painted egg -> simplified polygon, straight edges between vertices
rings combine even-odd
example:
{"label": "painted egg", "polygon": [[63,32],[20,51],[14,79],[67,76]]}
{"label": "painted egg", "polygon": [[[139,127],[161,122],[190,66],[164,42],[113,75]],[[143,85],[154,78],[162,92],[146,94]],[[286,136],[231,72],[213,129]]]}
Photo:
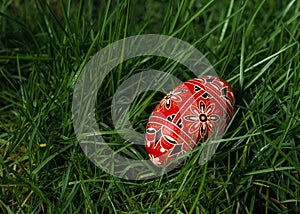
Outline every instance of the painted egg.
{"label": "painted egg", "polygon": [[210,135],[219,136],[224,133],[226,125],[233,114],[234,96],[231,86],[224,80],[218,77],[212,76],[205,76],[189,80],[181,84],[168,93],[155,108],[149,119],[146,129],[145,146],[150,159],[155,165],[163,167],[179,156],[194,148],[199,141],[206,140]]}

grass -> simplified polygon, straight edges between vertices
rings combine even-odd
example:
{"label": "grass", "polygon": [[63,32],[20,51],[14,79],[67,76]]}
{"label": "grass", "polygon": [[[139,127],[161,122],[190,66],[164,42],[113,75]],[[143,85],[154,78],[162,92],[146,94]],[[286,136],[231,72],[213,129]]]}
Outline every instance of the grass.
{"label": "grass", "polygon": [[[78,1],[6,1],[0,4],[0,188],[0,213],[200,213],[300,213],[300,63],[299,24],[300,2],[272,0],[266,1],[158,1],[150,0],[143,3],[136,0]],[[181,168],[156,179],[141,181],[129,181],[112,176],[98,168],[85,156],[78,143],[73,129],[71,108],[74,85],[74,79],[93,55],[109,44],[125,37],[147,33],[166,34],[189,42],[207,56],[219,76],[227,80],[233,87],[236,97],[235,113],[216,153],[206,165],[197,165],[197,148]],[[146,157],[143,147],[123,146],[124,140],[117,134],[110,120],[110,104],[118,86],[131,75],[142,70],[156,69],[172,73],[183,81],[192,77],[186,68],[160,57],[138,57],[123,63],[111,72],[99,89],[98,98],[104,101],[97,104],[97,120],[101,131],[105,132],[107,143],[120,149],[131,158]],[[150,112],[161,98],[161,94],[152,97],[148,93],[133,102],[131,122],[140,132],[144,132]]]}

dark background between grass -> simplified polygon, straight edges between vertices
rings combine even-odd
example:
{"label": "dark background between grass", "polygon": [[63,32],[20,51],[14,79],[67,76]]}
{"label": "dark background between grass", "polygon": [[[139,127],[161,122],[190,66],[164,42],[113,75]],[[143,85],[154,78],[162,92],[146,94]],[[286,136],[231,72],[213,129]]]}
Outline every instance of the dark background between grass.
{"label": "dark background between grass", "polygon": [[[269,0],[265,1],[187,1],[154,1],[113,1],[36,1],[5,0],[0,2],[0,189],[0,213],[284,213],[300,213],[300,207],[300,143],[300,106],[299,31],[300,1]],[[233,87],[236,97],[235,114],[213,158],[205,165],[196,164],[198,155],[195,151],[181,168],[156,179],[135,182],[125,180],[109,175],[93,165],[80,149],[73,130],[71,108],[74,78],[94,54],[106,45],[128,36],[149,33],[170,35],[188,42],[204,53],[213,65],[219,76],[227,80]],[[105,82],[99,89],[99,97],[103,102],[98,103],[96,114],[100,130],[105,131],[107,143],[121,149],[124,141],[116,132],[110,121],[110,102],[118,86],[129,76],[142,70],[155,69],[173,73],[183,81],[192,78],[186,68],[159,57],[139,57],[124,63],[108,75]],[[147,93],[132,103],[131,123],[139,132],[144,132],[148,117],[156,104],[162,97],[162,93],[150,98]],[[123,153],[135,160],[146,156],[143,147],[128,146],[122,149]]]}

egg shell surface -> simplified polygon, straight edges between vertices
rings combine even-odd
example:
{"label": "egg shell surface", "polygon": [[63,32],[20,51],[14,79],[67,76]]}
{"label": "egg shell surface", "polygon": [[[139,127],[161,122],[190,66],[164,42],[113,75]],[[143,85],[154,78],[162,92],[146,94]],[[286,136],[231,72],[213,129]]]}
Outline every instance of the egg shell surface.
{"label": "egg shell surface", "polygon": [[182,155],[196,146],[198,142],[205,141],[210,135],[219,136],[223,134],[227,124],[233,114],[234,96],[232,88],[226,81],[221,78],[213,76],[202,76],[202,77],[189,80],[177,86],[163,98],[153,111],[146,127],[145,147],[151,161],[156,165],[161,167],[168,164],[177,157]]}

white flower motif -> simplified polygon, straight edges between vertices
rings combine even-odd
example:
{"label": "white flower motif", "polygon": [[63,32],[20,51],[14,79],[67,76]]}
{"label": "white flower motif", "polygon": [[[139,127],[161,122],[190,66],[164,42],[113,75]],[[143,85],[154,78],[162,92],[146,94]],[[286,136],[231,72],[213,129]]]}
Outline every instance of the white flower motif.
{"label": "white flower motif", "polygon": [[154,164],[158,166],[161,166],[161,162],[160,162],[158,157],[155,158],[154,155],[150,154],[149,155],[150,159],[152,162]]}
{"label": "white flower motif", "polygon": [[216,124],[214,123],[219,120],[219,116],[215,114],[213,114],[215,106],[214,104],[211,104],[207,106],[205,104],[203,101],[200,101],[199,109],[194,106],[191,107],[191,111],[194,113],[191,115],[189,115],[184,118],[188,121],[194,122],[193,123],[189,130],[190,133],[194,133],[200,129],[200,133],[203,134],[205,134],[206,133],[208,128],[214,128],[212,127]]}
{"label": "white flower motif", "polygon": [[172,91],[163,98],[160,104],[161,107],[165,106],[167,110],[168,109],[169,110],[171,106],[172,102],[181,102],[182,100],[181,96],[178,96],[186,92],[186,90],[182,90],[174,91],[174,90]]}

